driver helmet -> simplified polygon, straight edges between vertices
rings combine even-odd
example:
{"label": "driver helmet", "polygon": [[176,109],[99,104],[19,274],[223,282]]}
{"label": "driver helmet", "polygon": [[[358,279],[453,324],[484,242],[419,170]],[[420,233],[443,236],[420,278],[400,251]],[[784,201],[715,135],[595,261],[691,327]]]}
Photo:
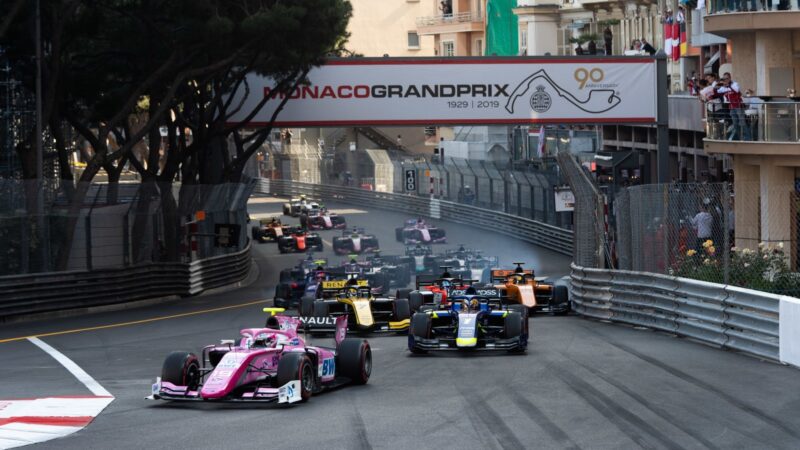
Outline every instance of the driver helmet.
{"label": "driver helmet", "polygon": [[272,348],[276,346],[277,340],[275,335],[272,334],[260,339],[256,339],[253,344],[254,347],[263,347]]}
{"label": "driver helmet", "polygon": [[478,310],[480,307],[480,303],[478,299],[476,298],[472,298],[469,303],[470,309],[474,311]]}

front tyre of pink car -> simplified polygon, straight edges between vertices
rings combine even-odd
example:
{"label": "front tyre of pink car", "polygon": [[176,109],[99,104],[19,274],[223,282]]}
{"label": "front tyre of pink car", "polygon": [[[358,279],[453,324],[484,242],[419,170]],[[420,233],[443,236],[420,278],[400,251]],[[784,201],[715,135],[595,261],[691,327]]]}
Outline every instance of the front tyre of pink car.
{"label": "front tyre of pink car", "polygon": [[294,380],[299,380],[302,400],[304,403],[311,397],[315,382],[314,373],[314,368],[311,361],[305,353],[295,352],[297,353],[285,353],[279,361],[277,375],[277,387],[282,386]]}
{"label": "front tyre of pink car", "polygon": [[175,351],[169,354],[165,360],[162,369],[161,377],[162,381],[170,383],[177,386],[187,386],[189,391],[197,390],[201,377],[199,359],[192,353]]}
{"label": "front tyre of pink car", "polygon": [[341,375],[350,379],[352,383],[362,385],[367,383],[371,374],[372,362],[371,349],[367,340],[356,338],[346,338],[338,345],[336,360],[336,366]]}

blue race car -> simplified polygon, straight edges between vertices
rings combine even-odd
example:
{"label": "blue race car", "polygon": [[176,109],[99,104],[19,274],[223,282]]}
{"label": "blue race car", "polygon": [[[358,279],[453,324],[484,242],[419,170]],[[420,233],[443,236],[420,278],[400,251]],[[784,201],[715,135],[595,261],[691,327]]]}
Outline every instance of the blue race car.
{"label": "blue race car", "polygon": [[408,336],[408,349],[415,354],[438,350],[503,350],[516,353],[523,353],[527,347],[529,333],[527,309],[522,305],[504,305],[498,291],[492,292],[492,287],[478,288],[471,286],[464,291],[454,290],[445,307],[441,309],[424,308],[412,316]]}

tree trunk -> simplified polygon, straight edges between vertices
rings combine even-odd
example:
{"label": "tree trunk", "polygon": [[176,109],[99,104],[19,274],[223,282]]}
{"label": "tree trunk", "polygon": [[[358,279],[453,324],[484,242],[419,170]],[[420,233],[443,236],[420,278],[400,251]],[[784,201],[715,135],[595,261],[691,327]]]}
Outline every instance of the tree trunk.
{"label": "tree trunk", "polygon": [[179,260],[180,244],[182,238],[180,216],[178,213],[177,206],[172,190],[172,182],[162,182],[158,185],[160,194],[161,204],[162,219],[164,226],[164,253],[165,261],[174,262]]}
{"label": "tree trunk", "polygon": [[134,208],[134,221],[131,233],[131,246],[132,264],[135,265],[153,260],[154,254],[160,253],[154,247],[158,241],[157,237],[152,233],[155,233],[153,216],[150,212],[152,199],[157,193],[157,188],[155,183],[150,180],[143,180],[140,186],[136,201]]}
{"label": "tree trunk", "polygon": [[108,180],[108,184],[106,196],[106,203],[109,205],[114,205],[118,203],[119,191],[119,183],[123,162],[120,162],[120,166],[119,170],[110,162],[103,167],[107,174]]}
{"label": "tree trunk", "polygon": [[69,260],[76,227],[82,208],[88,192],[91,185],[91,181],[100,169],[100,165],[93,161],[90,161],[81,176],[75,194],[67,212],[66,223],[62,234],[63,238],[59,247],[55,270],[60,271],[67,270]]}

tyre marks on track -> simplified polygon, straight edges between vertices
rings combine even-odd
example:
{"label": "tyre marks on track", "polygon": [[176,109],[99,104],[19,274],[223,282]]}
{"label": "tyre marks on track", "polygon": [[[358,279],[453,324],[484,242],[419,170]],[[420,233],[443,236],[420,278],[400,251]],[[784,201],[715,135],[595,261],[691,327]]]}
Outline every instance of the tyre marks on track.
{"label": "tyre marks on track", "polygon": [[[517,437],[503,419],[486,401],[486,397],[492,394],[481,395],[483,394],[473,391],[468,391],[459,386],[457,390],[467,405],[466,412],[471,422],[478,428],[484,429],[487,433],[501,448],[505,450],[527,448]],[[478,433],[479,438],[484,441],[485,445],[494,447],[493,442],[484,440],[484,433]]]}
{"label": "tyre marks on track", "polygon": [[527,415],[530,420],[538,426],[557,444],[559,448],[568,449],[580,449],[580,447],[570,438],[568,434],[555,423],[539,408],[529,399],[521,395],[510,395],[511,400],[523,413]]}
{"label": "tyre marks on track", "polygon": [[779,418],[773,416],[754,406],[750,405],[707,382],[693,376],[681,370],[642,353],[624,344],[616,342],[601,334],[592,330],[588,330],[593,333],[602,336],[606,343],[656,367],[685,382],[693,385],[703,390],[713,393],[735,407],[743,411],[767,425],[776,429],[796,439],[800,439],[800,434],[797,430],[793,429]]}
{"label": "tyre marks on track", "polygon": [[[671,449],[684,448],[653,426],[633,413],[610,397],[600,391],[587,382],[567,370],[555,366],[551,368],[562,381],[592,407],[599,412],[639,446],[643,448],[652,449],[658,448],[662,445]],[[645,433],[656,440],[655,442],[641,433]]]}
{"label": "tyre marks on track", "polygon": [[364,450],[372,450],[372,446],[368,439],[366,426],[362,416],[354,402],[354,410],[352,416],[351,424],[355,432],[356,444],[353,448]]}
{"label": "tyre marks on track", "polygon": [[601,371],[590,366],[582,363],[572,358],[568,358],[574,363],[578,365],[590,373],[632,398],[642,406],[650,411],[685,434],[689,436],[707,448],[712,449],[718,449],[716,445],[707,439],[700,433],[679,425],[682,419],[672,414],[664,408],[649,401],[642,396],[626,386],[622,383],[605,374]]}

